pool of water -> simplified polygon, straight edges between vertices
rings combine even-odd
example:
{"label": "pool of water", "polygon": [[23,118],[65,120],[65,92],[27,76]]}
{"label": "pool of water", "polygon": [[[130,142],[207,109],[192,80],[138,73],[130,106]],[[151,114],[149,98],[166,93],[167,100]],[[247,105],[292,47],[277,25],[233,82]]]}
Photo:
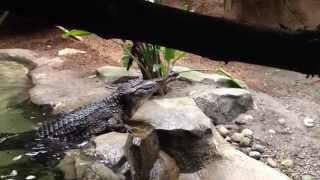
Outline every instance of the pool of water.
{"label": "pool of water", "polygon": [[[43,121],[46,117],[45,113],[41,108],[36,106],[29,102],[28,91],[32,85],[27,75],[29,69],[23,65],[16,62],[3,60],[0,59],[0,180],[3,179],[9,180],[32,179],[39,179],[46,180],[55,179],[56,174],[54,170],[56,159],[52,158],[52,160],[46,161],[42,160],[47,158],[40,157],[38,153],[45,153],[25,148],[24,145],[17,144],[17,149],[12,148],[8,149],[1,143],[1,139],[4,135],[19,134],[32,131],[37,126],[39,122]],[[27,137],[26,141],[18,142],[23,144],[28,145]]]}

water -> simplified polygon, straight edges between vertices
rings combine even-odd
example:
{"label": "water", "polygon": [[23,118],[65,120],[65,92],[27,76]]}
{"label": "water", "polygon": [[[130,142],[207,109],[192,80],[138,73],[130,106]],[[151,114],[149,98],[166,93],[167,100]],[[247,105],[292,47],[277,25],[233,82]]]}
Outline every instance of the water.
{"label": "water", "polygon": [[[13,134],[28,132],[35,128],[39,123],[45,119],[44,112],[38,107],[30,103],[28,99],[28,90],[32,85],[27,75],[28,70],[24,65],[11,61],[0,60],[0,134],[8,133]],[[18,180],[27,178],[31,178],[46,180],[54,179],[55,173],[53,169],[57,159],[45,157],[47,155],[43,153],[43,157],[39,156],[40,152],[24,148],[15,149],[0,150],[0,179],[8,179]],[[5,149],[5,147],[1,147],[1,142],[0,144],[1,149]],[[24,144],[28,144],[28,142],[21,142]],[[1,135],[0,137],[0,143],[1,141]]]}

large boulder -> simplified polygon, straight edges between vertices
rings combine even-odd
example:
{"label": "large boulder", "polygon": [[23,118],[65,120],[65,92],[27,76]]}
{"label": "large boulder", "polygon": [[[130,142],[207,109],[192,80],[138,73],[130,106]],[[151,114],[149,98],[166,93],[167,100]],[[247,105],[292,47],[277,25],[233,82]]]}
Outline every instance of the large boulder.
{"label": "large boulder", "polygon": [[155,99],[144,104],[133,116],[132,121],[149,123],[151,125],[157,130],[159,137],[161,148],[175,159],[179,167],[182,172],[193,172],[198,170],[209,161],[213,160],[214,154],[213,154],[215,147],[211,140],[212,136],[211,129],[212,125],[210,119],[204,115],[191,98],[187,97],[183,97],[181,98],[175,98]]}
{"label": "large boulder", "polygon": [[253,100],[252,96],[249,91],[243,89],[233,88],[227,88],[205,89],[202,88],[192,92],[190,94],[198,106],[207,116],[211,118],[214,124],[223,124],[231,121],[237,117],[241,114],[253,108]]}

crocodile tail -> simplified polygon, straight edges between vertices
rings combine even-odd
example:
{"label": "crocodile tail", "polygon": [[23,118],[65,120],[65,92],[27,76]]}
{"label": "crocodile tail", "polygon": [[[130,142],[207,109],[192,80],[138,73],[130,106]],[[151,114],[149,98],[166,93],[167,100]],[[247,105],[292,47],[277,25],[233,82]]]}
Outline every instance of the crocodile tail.
{"label": "crocodile tail", "polygon": [[26,146],[25,145],[31,142],[35,142],[36,136],[36,135],[35,131],[31,131],[27,132],[15,134],[13,133],[0,133],[0,151],[4,150],[17,149],[22,149]]}

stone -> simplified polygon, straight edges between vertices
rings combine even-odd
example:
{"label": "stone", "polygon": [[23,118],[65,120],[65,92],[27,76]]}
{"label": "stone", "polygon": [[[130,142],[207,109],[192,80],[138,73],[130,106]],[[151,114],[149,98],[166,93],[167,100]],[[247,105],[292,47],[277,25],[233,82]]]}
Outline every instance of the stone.
{"label": "stone", "polygon": [[301,180],[316,180],[316,177],[315,177],[311,175],[302,175],[301,178]]}
{"label": "stone", "polygon": [[228,136],[224,139],[228,142],[231,142],[232,140],[230,136]]}
{"label": "stone", "polygon": [[150,173],[150,175],[149,180],[177,180],[179,177],[180,171],[174,159],[164,152],[162,151],[160,151],[159,156],[152,169]]}
{"label": "stone", "polygon": [[197,71],[189,71],[193,69],[191,69],[186,67],[179,66],[175,66],[173,69],[173,71],[177,72],[188,71],[190,72],[184,72],[179,75],[179,79],[184,80],[188,80],[188,81],[205,83],[210,84],[215,84],[223,86],[226,86],[230,80],[231,79],[227,77],[222,75],[216,74],[212,74],[204,73]]}
{"label": "stone", "polygon": [[198,91],[195,91],[190,94],[195,101],[198,106],[206,115],[212,119],[213,123],[217,125],[221,124],[225,124],[230,122],[241,114],[246,112],[253,107],[253,99],[249,91],[241,89],[233,88],[218,88],[216,89],[210,89]]}
{"label": "stone", "polygon": [[243,147],[247,147],[251,145],[251,141],[252,142],[250,138],[246,137],[242,137],[239,143],[239,145]]}
{"label": "stone", "polygon": [[277,168],[278,166],[278,165],[277,161],[271,158],[267,158],[267,160],[266,161],[269,166],[273,168]]}
{"label": "stone", "polygon": [[220,134],[224,137],[228,137],[226,136],[230,135],[230,131],[224,126],[218,126],[217,129]]}
{"label": "stone", "polygon": [[252,149],[253,151],[257,151],[261,153],[264,153],[265,149],[266,148],[262,145],[258,144],[253,144]]}
{"label": "stone", "polygon": [[245,147],[247,148],[242,148],[240,149],[241,151],[242,152],[248,155],[249,155],[249,153],[253,150],[249,147]]}
{"label": "stone", "polygon": [[58,56],[65,56],[69,55],[82,54],[86,54],[86,51],[79,50],[77,49],[69,48],[65,48],[58,51]]}
{"label": "stone", "polygon": [[107,81],[114,82],[119,81],[119,79],[126,77],[128,79],[132,78],[130,79],[136,78],[140,76],[140,74],[138,71],[132,70],[127,71],[125,67],[109,66],[105,66],[98,68],[96,71],[98,77],[102,78],[102,79]]}
{"label": "stone", "polygon": [[281,166],[283,166],[285,168],[292,168],[294,165],[294,161],[291,159],[286,159],[282,161],[281,162]]}
{"label": "stone", "polygon": [[276,134],[276,131],[272,129],[271,128],[268,132],[271,134]]}
{"label": "stone", "polygon": [[304,120],[304,125],[309,128],[315,127],[314,126],[314,120],[308,117],[307,116]]}
{"label": "stone", "polygon": [[135,128],[132,133],[129,134],[125,147],[126,158],[130,166],[131,178],[137,180],[149,179],[150,173],[156,162],[159,156],[160,147],[159,146],[159,140],[155,130],[151,126],[145,125],[147,126],[141,126],[137,129]]}
{"label": "stone", "polygon": [[128,138],[128,134],[126,133],[122,133],[113,132],[105,134],[96,137],[92,139],[92,140],[94,144],[94,154],[99,157],[102,158],[105,164],[108,164],[109,167],[114,169],[114,167],[119,165],[120,161],[125,158],[125,146]]}
{"label": "stone", "polygon": [[250,153],[249,151],[249,156],[255,159],[260,159],[261,157],[261,153],[257,151],[251,151]]}
{"label": "stone", "polygon": [[27,176],[25,179],[28,180],[36,179],[36,176],[32,175]]}
{"label": "stone", "polygon": [[281,119],[278,119],[279,124],[281,125],[285,125],[286,124],[286,120],[283,118],[279,118]]}
{"label": "stone", "polygon": [[236,142],[240,142],[241,140],[244,136],[240,133],[234,133],[231,137],[232,141]]}
{"label": "stone", "polygon": [[253,138],[253,134],[254,134],[252,130],[248,129],[243,129],[241,132],[242,135],[249,138]]}
{"label": "stone", "polygon": [[175,159],[181,171],[195,171],[203,164],[213,159],[212,153],[214,153],[215,147],[214,143],[211,141],[212,133],[212,126],[211,121],[197,106],[191,97],[180,97],[178,98],[164,98],[148,101],[141,106],[136,112],[128,123],[130,124],[135,123],[145,123],[149,124],[155,128],[159,137],[160,144],[164,151]]}
{"label": "stone", "polygon": [[67,152],[64,158],[64,159],[60,161],[58,167],[64,174],[64,179],[69,180],[77,179],[82,180],[94,180],[99,179],[104,180],[102,179],[115,180],[124,180],[124,177],[120,176],[116,174],[110,169],[103,164],[95,161],[91,158],[83,154],[78,150],[72,150]]}

